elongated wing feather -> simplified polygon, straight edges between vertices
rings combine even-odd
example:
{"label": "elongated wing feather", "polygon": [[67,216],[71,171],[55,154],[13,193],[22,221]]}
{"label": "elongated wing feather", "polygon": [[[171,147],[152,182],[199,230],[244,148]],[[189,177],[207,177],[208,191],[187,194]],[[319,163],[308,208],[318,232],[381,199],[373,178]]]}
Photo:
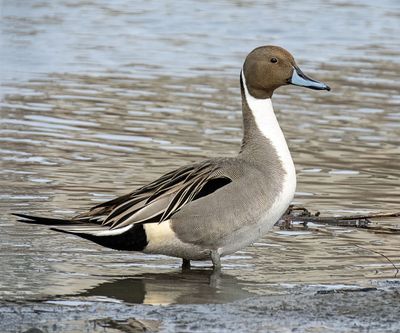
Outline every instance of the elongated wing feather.
{"label": "elongated wing feather", "polygon": [[104,226],[109,226],[110,230],[124,228],[130,225],[149,223],[160,223],[166,220],[191,201],[196,199],[196,195],[204,196],[208,193],[201,193],[202,189],[206,188],[206,184],[212,180],[223,179],[223,181],[214,182],[218,185],[207,191],[211,192],[225,185],[231,181],[228,176],[221,176],[218,164],[211,161],[206,161],[199,163],[183,167],[166,174],[155,181],[131,193],[93,207],[89,212],[76,216],[74,220],[87,220],[102,224]]}

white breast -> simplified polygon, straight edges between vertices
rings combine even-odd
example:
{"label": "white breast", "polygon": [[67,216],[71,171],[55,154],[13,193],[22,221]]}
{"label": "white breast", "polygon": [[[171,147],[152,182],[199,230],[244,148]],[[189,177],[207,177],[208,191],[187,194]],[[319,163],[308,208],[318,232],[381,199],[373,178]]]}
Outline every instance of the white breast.
{"label": "white breast", "polygon": [[282,181],[282,189],[279,196],[276,199],[272,207],[266,211],[263,221],[260,221],[260,233],[264,233],[270,229],[273,225],[283,214],[293,199],[296,187],[296,173],[293,161],[283,133],[276,118],[270,98],[264,99],[256,99],[248,91],[244,75],[242,70],[242,78],[245,91],[245,95],[247,103],[254,117],[257,126],[261,133],[272,145],[275,149],[278,156],[281,161],[285,174],[284,178]]}

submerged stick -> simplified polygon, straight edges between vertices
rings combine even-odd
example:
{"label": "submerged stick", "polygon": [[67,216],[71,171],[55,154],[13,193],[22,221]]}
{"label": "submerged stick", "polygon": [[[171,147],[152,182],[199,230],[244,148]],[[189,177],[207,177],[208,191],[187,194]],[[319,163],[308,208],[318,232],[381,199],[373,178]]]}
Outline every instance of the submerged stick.
{"label": "submerged stick", "polygon": [[295,206],[291,205],[282,218],[277,224],[283,229],[289,229],[293,227],[293,222],[301,222],[305,228],[307,227],[307,223],[311,222],[313,223],[334,226],[350,227],[363,228],[376,231],[380,231],[400,234],[400,228],[396,228],[377,226],[370,226],[371,219],[376,219],[387,218],[400,217],[400,211],[396,212],[380,212],[367,214],[340,216],[326,216],[322,217],[319,212],[314,213],[314,214],[304,207]]}

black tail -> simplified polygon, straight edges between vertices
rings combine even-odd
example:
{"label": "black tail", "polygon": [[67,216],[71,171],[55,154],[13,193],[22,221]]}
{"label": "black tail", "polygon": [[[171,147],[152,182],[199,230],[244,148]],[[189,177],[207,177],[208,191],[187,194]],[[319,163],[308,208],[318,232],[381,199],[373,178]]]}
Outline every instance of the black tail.
{"label": "black tail", "polygon": [[58,219],[42,217],[23,214],[17,213],[12,213],[12,215],[22,218],[17,220],[20,222],[33,224],[52,225],[71,225],[71,221],[69,220],[62,219]]}
{"label": "black tail", "polygon": [[[142,224],[133,225],[129,230],[120,233],[116,233],[110,230],[109,226],[96,225],[96,223],[85,223],[85,221],[81,221],[58,219],[41,217],[16,213],[11,214],[20,217],[19,222],[34,224],[40,224],[50,226],[50,229],[56,231],[78,236],[109,248],[118,250],[137,251],[142,251],[148,244],[146,233]],[[99,231],[110,231],[111,235],[107,235],[107,233],[101,236],[97,235]]]}

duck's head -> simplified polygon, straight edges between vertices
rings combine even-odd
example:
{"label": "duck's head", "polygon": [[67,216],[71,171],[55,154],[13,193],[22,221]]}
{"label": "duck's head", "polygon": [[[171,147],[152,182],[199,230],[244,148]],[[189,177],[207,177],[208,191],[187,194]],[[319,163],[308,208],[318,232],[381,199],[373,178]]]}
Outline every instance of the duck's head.
{"label": "duck's head", "polygon": [[260,99],[270,98],[275,90],[279,87],[284,85],[291,84],[317,90],[330,90],[330,87],[323,83],[310,78],[303,73],[297,65],[292,55],[287,51],[281,47],[268,45],[254,49],[246,58],[243,68],[243,73],[249,93],[254,97]]}

